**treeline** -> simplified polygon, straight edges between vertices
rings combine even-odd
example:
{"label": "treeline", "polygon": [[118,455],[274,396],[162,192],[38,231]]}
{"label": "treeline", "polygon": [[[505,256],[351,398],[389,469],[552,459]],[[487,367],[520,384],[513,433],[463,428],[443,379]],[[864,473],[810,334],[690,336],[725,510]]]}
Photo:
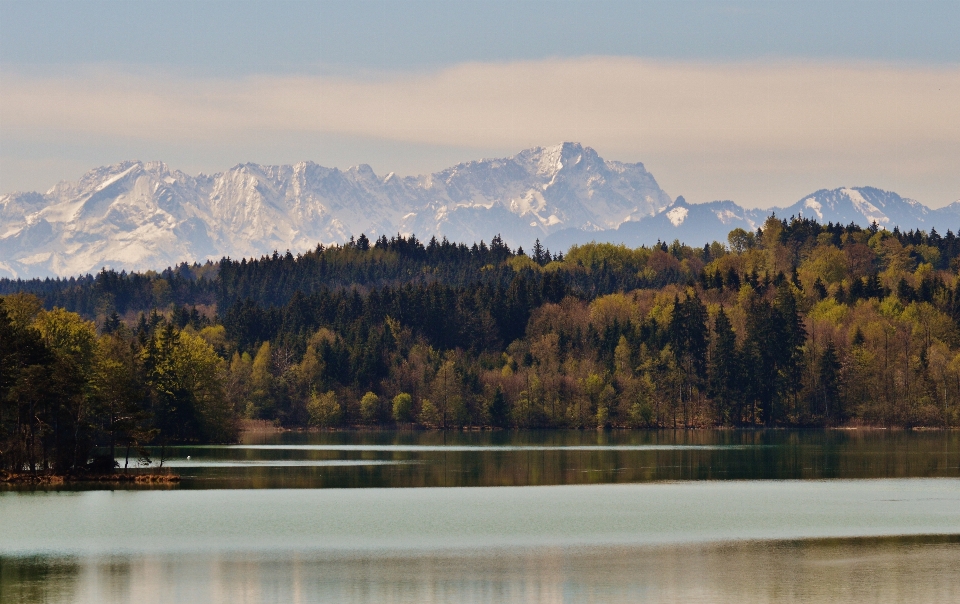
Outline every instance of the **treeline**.
{"label": "treeline", "polygon": [[[216,263],[181,265],[160,272],[130,273],[103,270],[96,275],[77,278],[20,280],[0,279],[0,295],[21,292],[39,295],[47,308],[61,307],[102,322],[114,312],[128,321],[135,321],[138,313],[149,314],[151,310],[186,306],[200,309],[225,308],[246,300],[265,306],[285,305],[295,293],[309,294],[325,290],[357,289],[363,291],[386,286],[438,283],[454,286],[466,286],[478,283],[508,286],[518,269],[530,262],[541,266],[564,259],[537,245],[527,253],[521,248],[511,251],[498,235],[488,244],[482,242],[468,246],[434,238],[425,244],[414,237],[382,237],[372,243],[362,234],[358,239],[342,246],[325,247],[321,245],[305,254],[277,253],[254,260],[225,258]],[[663,285],[680,277],[667,271],[652,279],[618,270],[617,266],[597,265],[590,274],[573,272],[563,275],[567,286],[579,296],[589,298],[602,294]]]}
{"label": "treeline", "polygon": [[[126,354],[125,369],[140,396],[134,405],[143,418],[141,433],[172,441],[228,438],[238,417],[272,420],[285,426],[386,425],[533,427],[815,426],[857,423],[909,426],[955,426],[960,395],[960,293],[957,288],[960,241],[952,233],[888,230],[771,218],[755,232],[733,230],[727,241],[698,248],[675,242],[634,249],[606,244],[575,246],[562,256],[541,248],[511,250],[499,238],[472,246],[400,236],[370,241],[364,236],[345,245],[255,259],[182,266],[159,273],[127,274],[108,271],[80,280],[0,281],[0,292],[36,295],[44,307],[33,319],[10,322],[57,354],[36,322],[52,313],[75,312],[96,324],[83,323],[98,343],[96,359],[108,359],[105,341]],[[223,390],[209,396],[177,390],[189,404],[163,402],[166,393],[150,359],[166,345],[173,351],[186,342],[209,360],[210,383]],[[89,442],[148,442],[148,437],[114,436],[101,419]],[[184,414],[167,426],[167,407]],[[91,410],[103,405],[89,393]]]}

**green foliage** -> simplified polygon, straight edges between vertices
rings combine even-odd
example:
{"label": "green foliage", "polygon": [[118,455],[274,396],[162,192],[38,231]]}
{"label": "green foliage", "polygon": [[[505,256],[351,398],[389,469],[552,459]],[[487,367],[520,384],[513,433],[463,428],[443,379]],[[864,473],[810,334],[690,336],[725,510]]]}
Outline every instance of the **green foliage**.
{"label": "green foliage", "polygon": [[751,248],[755,245],[755,237],[754,233],[745,230],[741,228],[736,228],[729,233],[728,240],[730,247],[735,253],[740,254]]}
{"label": "green foliage", "polygon": [[43,308],[42,301],[35,295],[22,292],[16,292],[3,298],[5,309],[10,322],[16,327],[20,329],[24,329],[32,326],[37,316]]}
{"label": "green foliage", "polygon": [[309,420],[311,425],[323,428],[329,428],[339,426],[342,420],[342,410],[334,391],[330,391],[321,394],[315,392],[311,393],[307,406],[307,411],[309,415]]}
{"label": "green foliage", "polygon": [[488,414],[491,426],[499,428],[505,428],[509,426],[509,407],[505,396],[501,388],[498,386],[489,405]]}
{"label": "green foliage", "polygon": [[398,423],[406,423],[412,421],[413,407],[413,399],[409,393],[401,392],[394,397],[392,401],[392,418]]}
{"label": "green foliage", "polygon": [[56,308],[51,311],[40,311],[32,325],[40,334],[48,347],[63,358],[68,359],[84,371],[89,371],[91,365],[94,360],[94,351],[96,347],[96,328],[92,322],[85,321],[77,314],[68,312],[60,308]]}
{"label": "green foliage", "polygon": [[710,359],[709,370],[710,394],[715,402],[718,425],[724,425],[733,422],[739,423],[743,417],[741,385],[741,376],[743,372],[741,365],[741,359],[732,325],[724,309],[720,308],[714,320],[715,343]]}
{"label": "green foliage", "polygon": [[113,469],[115,456],[122,451],[126,467],[131,449],[142,459],[148,444],[190,441],[219,442],[235,440],[238,430],[234,409],[225,392],[226,364],[205,339],[188,331],[180,331],[157,314],[141,322],[142,330],[136,333],[119,324],[98,336],[93,323],[61,308],[33,311],[24,296],[14,296],[12,304],[18,312],[15,322],[6,311],[7,299],[0,299],[0,468],[16,471],[53,471],[64,473]]}
{"label": "green foliage", "polygon": [[252,363],[250,378],[250,392],[246,407],[246,415],[251,418],[269,418],[275,411],[274,399],[275,395],[274,377],[271,372],[272,358],[270,342],[264,342],[257,351]]}
{"label": "green foliage", "polygon": [[426,426],[433,427],[439,427],[441,424],[441,416],[435,405],[428,399],[422,399],[420,412],[418,416],[418,422]]}
{"label": "green foliage", "polygon": [[360,401],[360,412],[362,420],[368,423],[377,423],[381,418],[380,398],[375,393],[367,391]]}
{"label": "green foliage", "polygon": [[592,272],[607,270],[617,273],[639,274],[645,268],[652,252],[647,248],[631,249],[622,244],[594,243],[572,246],[564,258],[564,265],[582,267]]}
{"label": "green foliage", "polygon": [[691,248],[677,241],[637,249],[592,242],[556,256],[537,244],[528,255],[509,249],[500,239],[472,245],[397,236],[290,254],[128,275],[108,272],[66,281],[0,282],[6,297],[6,360],[0,379],[4,451],[17,451],[18,459],[41,459],[44,450],[82,451],[49,458],[64,468],[84,464],[85,449],[233,439],[238,415],[295,427],[417,422],[429,427],[690,427],[712,425],[819,425],[861,422],[890,425],[955,425],[960,419],[960,240],[952,234],[889,231],[770,217],[756,233],[736,229],[724,243]]}

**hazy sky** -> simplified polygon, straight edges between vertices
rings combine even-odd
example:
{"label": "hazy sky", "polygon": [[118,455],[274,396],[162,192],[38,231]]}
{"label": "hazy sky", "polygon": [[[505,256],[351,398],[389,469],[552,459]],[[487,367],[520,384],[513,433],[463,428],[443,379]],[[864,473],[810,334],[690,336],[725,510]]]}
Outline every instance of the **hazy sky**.
{"label": "hazy sky", "polygon": [[493,2],[212,2],[27,2],[0,0],[0,192],[47,189],[60,179],[74,179],[90,168],[127,159],[160,160],[188,172],[217,172],[240,162],[289,163],[306,159],[341,168],[368,162],[379,173],[420,174],[479,157],[511,155],[524,148],[576,139],[609,159],[643,162],[669,194],[697,202],[728,198],[748,206],[786,205],[819,188],[868,185],[889,189],[937,208],[960,196],[960,0],[889,2],[746,1],[594,2],[531,1]]}

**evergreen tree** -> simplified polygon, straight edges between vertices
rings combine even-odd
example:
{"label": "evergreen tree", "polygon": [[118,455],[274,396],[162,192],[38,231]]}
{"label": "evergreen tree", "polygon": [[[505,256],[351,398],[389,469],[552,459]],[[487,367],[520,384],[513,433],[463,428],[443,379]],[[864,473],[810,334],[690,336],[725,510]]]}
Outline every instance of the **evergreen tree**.
{"label": "evergreen tree", "polygon": [[509,410],[505,395],[498,385],[488,410],[491,426],[499,428],[506,428],[509,424]]}
{"label": "evergreen tree", "polygon": [[722,425],[732,423],[739,425],[742,419],[741,398],[737,382],[740,375],[739,353],[736,343],[736,337],[729,319],[722,306],[717,314],[714,322],[715,344],[711,354],[709,370],[710,393],[716,403],[717,422]]}
{"label": "evergreen tree", "polygon": [[[777,362],[785,389],[785,394],[789,393],[792,399],[792,410],[795,416],[799,411],[799,405],[798,398],[802,385],[804,366],[803,352],[807,334],[792,287],[789,283],[782,283],[778,288],[775,303],[775,309],[780,328],[780,335],[777,348],[779,355]],[[776,418],[780,422],[786,418],[782,415]]]}
{"label": "evergreen tree", "polygon": [[818,363],[818,378],[823,417],[828,425],[840,420],[843,414],[839,405],[840,379],[841,366],[832,341],[828,343]]}

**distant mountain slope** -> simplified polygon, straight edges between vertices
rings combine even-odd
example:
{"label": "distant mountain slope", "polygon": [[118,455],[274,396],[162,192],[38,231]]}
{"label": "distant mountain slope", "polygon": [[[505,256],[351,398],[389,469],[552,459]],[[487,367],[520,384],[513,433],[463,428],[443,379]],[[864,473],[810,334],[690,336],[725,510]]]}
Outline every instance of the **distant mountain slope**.
{"label": "distant mountain slope", "polygon": [[546,246],[555,249],[566,249],[575,244],[581,244],[591,241],[604,241],[636,247],[662,241],[671,242],[675,239],[694,245],[716,241],[726,241],[727,234],[737,227],[753,231],[765,220],[769,210],[747,210],[731,201],[717,201],[700,204],[689,204],[682,196],[653,216],[639,221],[623,223],[618,229],[605,231],[601,233],[590,233],[568,229],[552,235],[546,239]]}
{"label": "distant mountain slope", "polygon": [[[935,210],[931,210],[932,217],[931,223],[935,222],[938,225],[954,225],[960,224],[960,199],[944,207]],[[936,228],[941,228],[940,226]]]}
{"label": "distant mountain slope", "polygon": [[903,198],[895,193],[869,187],[857,187],[818,191],[785,208],[745,209],[731,201],[717,201],[700,204],[688,204],[682,196],[653,216],[636,222],[626,222],[617,229],[591,233],[566,228],[546,238],[546,246],[556,249],[565,249],[576,242],[603,241],[636,246],[677,239],[691,245],[699,245],[715,241],[726,242],[728,232],[738,227],[753,231],[772,214],[788,219],[794,216],[811,218],[823,224],[830,222],[846,225],[852,223],[865,227],[875,221],[879,226],[891,229],[898,226],[901,230],[937,228],[942,233],[949,229],[960,230],[960,201],[938,210],[932,210],[912,199]]}
{"label": "distant mountain slope", "polygon": [[895,193],[869,187],[858,187],[817,191],[783,210],[777,209],[778,215],[789,216],[802,215],[824,223],[830,221],[843,224],[855,223],[865,227],[875,221],[879,226],[891,229],[895,226],[905,229],[923,228],[928,231],[936,214],[915,200],[903,198]]}
{"label": "distant mountain slope", "polygon": [[192,177],[160,163],[127,162],[90,171],[75,183],[60,183],[45,194],[17,193],[0,196],[0,275],[19,277],[81,274],[105,267],[130,270],[159,269],[176,263],[225,256],[240,257],[311,248],[320,243],[339,243],[363,232],[372,237],[401,233],[471,242],[502,234],[507,241],[524,245],[564,228],[597,231],[615,228],[624,222],[654,215],[672,202],[642,165],[603,161],[594,150],[573,142],[550,147],[529,149],[511,158],[466,162],[431,175],[416,177],[378,176],[366,164],[343,171],[305,162],[290,166],[239,165],[224,173]]}

